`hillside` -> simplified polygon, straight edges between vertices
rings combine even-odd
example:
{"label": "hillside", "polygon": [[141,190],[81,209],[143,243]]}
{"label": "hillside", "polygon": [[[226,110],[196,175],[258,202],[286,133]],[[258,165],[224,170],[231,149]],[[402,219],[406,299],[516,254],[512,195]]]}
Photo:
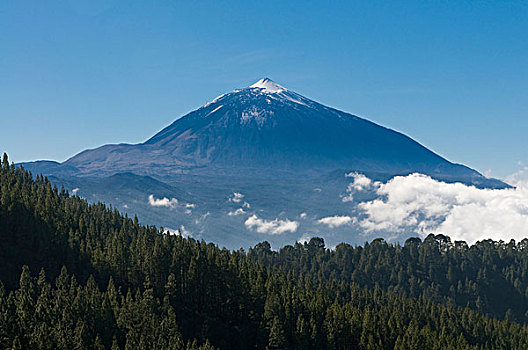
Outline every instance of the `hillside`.
{"label": "hillside", "polygon": [[[8,164],[6,155],[0,173],[0,242],[0,279],[4,285],[0,289],[0,344],[6,348],[51,348],[58,349],[85,348],[174,348],[269,349],[375,348],[394,349],[424,348],[439,349],[526,348],[528,344],[528,329],[515,322],[517,310],[505,313],[508,320],[500,321],[482,314],[487,313],[503,318],[490,304],[483,304],[480,313],[469,308],[455,307],[449,299],[432,300],[429,286],[417,279],[427,280],[441,298],[446,281],[440,265],[443,258],[468,267],[453,272],[455,277],[447,280],[467,279],[479,298],[482,286],[493,287],[498,294],[507,284],[518,290],[523,289],[527,263],[523,242],[507,246],[497,242],[468,248],[471,254],[466,257],[462,243],[447,247],[443,237],[432,238],[423,242],[411,241],[401,248],[376,242],[362,249],[339,247],[333,252],[326,249],[322,240],[315,238],[306,243],[286,247],[279,253],[272,253],[268,243],[259,244],[248,253],[221,249],[214,245],[164,233],[162,229],[144,226],[101,204],[88,204],[85,200],[53,187],[49,181]],[[385,273],[388,265],[405,270],[404,274],[387,282]],[[467,262],[474,259],[481,269],[475,281]],[[513,298],[498,301],[512,309],[520,306]],[[411,283],[410,298],[405,290],[390,285]],[[497,276],[502,276],[502,284],[495,284]]]}

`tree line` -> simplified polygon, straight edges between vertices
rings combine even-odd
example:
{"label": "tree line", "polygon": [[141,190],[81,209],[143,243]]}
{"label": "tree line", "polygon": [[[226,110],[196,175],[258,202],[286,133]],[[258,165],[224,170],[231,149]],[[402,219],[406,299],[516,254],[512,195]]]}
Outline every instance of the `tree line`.
{"label": "tree line", "polygon": [[403,245],[386,243],[383,239],[377,239],[362,246],[354,246],[344,243],[339,244],[333,249],[324,249],[324,241],[320,238],[314,238],[307,244],[288,245],[274,252],[267,242],[260,243],[249,250],[248,254],[253,260],[270,268],[274,271],[292,271],[301,275],[308,275],[320,281],[338,280],[356,284],[370,288],[379,287],[386,290],[416,298],[420,297],[447,305],[467,307],[495,318],[506,319],[524,324],[528,321],[528,238],[517,243],[512,240],[508,242],[488,240],[480,241],[470,246],[466,242],[458,241],[452,242],[448,236],[431,234],[422,241],[419,237],[409,238]]}

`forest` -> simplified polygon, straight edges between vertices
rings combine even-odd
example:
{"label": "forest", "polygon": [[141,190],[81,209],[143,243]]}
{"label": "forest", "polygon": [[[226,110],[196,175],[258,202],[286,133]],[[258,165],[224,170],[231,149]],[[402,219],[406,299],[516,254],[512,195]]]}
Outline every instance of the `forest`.
{"label": "forest", "polygon": [[424,239],[410,238],[403,245],[387,243],[381,238],[357,247],[345,243],[329,250],[321,238],[286,246],[275,252],[266,241],[247,250],[231,251],[206,242],[167,233],[162,227],[140,225],[137,217],[131,218],[101,203],[90,204],[85,200],[53,185],[48,179],[14,166],[4,153],[0,171],[0,347],[7,349],[528,349],[528,240],[507,242],[487,240],[470,245],[443,235],[430,235]]}

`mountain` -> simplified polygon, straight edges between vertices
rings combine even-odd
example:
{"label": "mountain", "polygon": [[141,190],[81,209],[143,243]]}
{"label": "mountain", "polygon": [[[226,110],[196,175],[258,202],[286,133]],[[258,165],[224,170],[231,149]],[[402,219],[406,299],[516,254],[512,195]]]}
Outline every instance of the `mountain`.
{"label": "mountain", "polygon": [[452,163],[432,152],[405,135],[350,114],[323,105],[295,93],[268,79],[262,79],[249,87],[222,95],[198,109],[177,120],[142,144],[106,145],[93,150],[86,150],[68,160],[58,168],[68,167],[75,170],[72,174],[87,176],[106,176],[121,172],[161,176],[178,173],[227,174],[252,172],[263,175],[274,175],[288,173],[318,174],[339,168],[365,172],[373,172],[393,175],[419,172],[441,179],[480,184],[493,184],[476,171],[462,165]]}
{"label": "mountain", "polygon": [[[53,181],[92,201],[103,201],[131,214],[138,214],[143,223],[161,225],[236,248],[267,239],[278,246],[299,239],[301,234],[323,234],[319,219],[324,216],[350,215],[356,209],[354,202],[346,203],[341,200],[349,182],[344,175],[353,172],[366,174],[373,180],[386,181],[394,176],[421,173],[446,182],[459,182],[485,188],[504,188],[509,186],[498,180],[487,178],[471,168],[451,162],[429,150],[407,136],[354,115],[325,106],[265,78],[250,86],[220,96],[196,110],[178,119],[143,143],[108,145],[82,152],[62,163],[44,161],[22,164],[34,173],[45,173]],[[366,237],[350,227],[333,228],[334,240],[362,243]]]}

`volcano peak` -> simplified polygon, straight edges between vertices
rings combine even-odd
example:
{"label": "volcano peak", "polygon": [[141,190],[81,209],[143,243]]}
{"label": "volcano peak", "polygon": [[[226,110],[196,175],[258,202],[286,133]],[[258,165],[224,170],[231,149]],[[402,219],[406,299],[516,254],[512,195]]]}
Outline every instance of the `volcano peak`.
{"label": "volcano peak", "polygon": [[267,93],[279,93],[287,90],[286,88],[276,83],[270,79],[268,78],[263,78],[258,81],[250,86],[249,88],[258,88]]}

